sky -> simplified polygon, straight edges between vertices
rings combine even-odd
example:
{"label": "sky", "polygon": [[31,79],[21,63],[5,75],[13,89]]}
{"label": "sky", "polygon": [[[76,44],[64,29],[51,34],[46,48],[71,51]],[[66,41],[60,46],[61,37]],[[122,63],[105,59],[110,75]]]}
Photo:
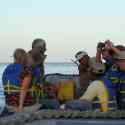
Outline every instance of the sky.
{"label": "sky", "polygon": [[13,51],[17,48],[23,48],[27,51],[31,49],[32,41],[36,38],[42,38],[46,40],[47,46],[47,62],[70,62],[70,58],[74,58],[75,53],[81,50],[87,51],[90,56],[94,56],[96,52],[96,47],[97,43],[106,39],[110,39],[116,44],[125,44],[125,0],[0,0],[0,62],[12,62],[13,58],[12,59]]}

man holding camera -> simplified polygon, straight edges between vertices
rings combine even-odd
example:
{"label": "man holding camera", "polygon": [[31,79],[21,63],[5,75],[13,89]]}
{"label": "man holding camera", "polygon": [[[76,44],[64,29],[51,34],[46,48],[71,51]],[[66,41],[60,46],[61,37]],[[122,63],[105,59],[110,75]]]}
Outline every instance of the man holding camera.
{"label": "man holding camera", "polygon": [[113,53],[119,53],[119,48],[115,47],[111,41],[110,40],[106,40],[103,44],[103,42],[99,42],[97,46],[96,61],[98,63],[103,63],[103,60],[106,62],[104,63],[106,68],[105,67],[106,71],[113,65],[113,58],[112,57]]}

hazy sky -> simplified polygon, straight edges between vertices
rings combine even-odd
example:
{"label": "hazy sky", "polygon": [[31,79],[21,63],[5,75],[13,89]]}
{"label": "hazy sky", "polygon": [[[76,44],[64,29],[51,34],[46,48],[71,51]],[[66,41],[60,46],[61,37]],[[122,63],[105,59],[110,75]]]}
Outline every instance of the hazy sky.
{"label": "hazy sky", "polygon": [[91,56],[95,56],[96,46],[97,42],[102,40],[109,39],[113,41],[117,44],[118,43],[125,44],[125,4],[125,0],[0,0],[0,58],[0,62],[5,62],[12,61],[11,56],[15,48],[23,48],[28,51],[31,47],[31,44],[34,38],[42,38],[46,40],[47,44],[47,61],[69,61],[74,55],[77,51],[82,50],[86,50]]}

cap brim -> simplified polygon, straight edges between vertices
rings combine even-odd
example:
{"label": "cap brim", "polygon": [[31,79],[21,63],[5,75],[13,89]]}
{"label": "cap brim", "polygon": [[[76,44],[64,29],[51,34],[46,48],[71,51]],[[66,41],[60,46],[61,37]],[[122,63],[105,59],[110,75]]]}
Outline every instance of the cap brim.
{"label": "cap brim", "polygon": [[113,59],[120,60],[125,60],[125,58],[115,58]]}
{"label": "cap brim", "polygon": [[79,60],[70,59],[73,63],[77,63],[78,61]]}

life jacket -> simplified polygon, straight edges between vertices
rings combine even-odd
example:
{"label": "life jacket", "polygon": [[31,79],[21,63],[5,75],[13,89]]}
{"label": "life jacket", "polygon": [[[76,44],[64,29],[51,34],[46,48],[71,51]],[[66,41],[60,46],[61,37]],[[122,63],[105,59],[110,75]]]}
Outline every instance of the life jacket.
{"label": "life jacket", "polygon": [[116,65],[112,65],[112,66],[105,74],[102,78],[103,80],[103,78],[111,80],[113,84],[117,84],[115,85],[117,86],[119,82],[119,76],[121,76],[121,73]]}
{"label": "life jacket", "polygon": [[10,84],[11,83],[13,83],[13,85],[15,85],[19,86],[19,85],[21,82],[20,75],[23,70],[23,65],[21,64],[11,64],[7,66],[3,73],[2,78],[3,84],[6,85],[9,79]]}
{"label": "life jacket", "polygon": [[117,95],[118,102],[118,108],[124,110],[125,110],[125,73],[123,72],[120,78],[120,80],[119,85],[117,90],[118,94],[117,92],[118,96]]}
{"label": "life jacket", "polygon": [[[102,77],[98,80],[101,80],[103,84],[104,84],[107,89],[108,99],[108,108],[109,106],[108,110],[110,111],[111,110],[116,110],[117,108],[117,92],[116,94],[117,87],[119,83],[119,79],[120,73],[116,67],[112,66],[107,72],[104,77]],[[98,98],[97,98],[93,101],[93,105],[94,109],[99,110],[100,110],[101,107],[100,102]]]}
{"label": "life jacket", "polygon": [[[8,105],[10,105],[17,106],[19,103],[19,99],[21,87],[21,78],[20,76],[24,68],[23,65],[19,64],[10,64],[5,70],[3,74],[2,80],[3,80],[5,94],[6,96],[6,101]],[[37,102],[35,101],[39,101],[38,100],[42,95],[43,94],[40,88],[35,82],[38,82],[38,80],[35,80],[34,82],[33,80],[27,93],[27,94],[24,104],[24,106],[31,105]],[[37,76],[39,72],[38,73],[37,69],[34,69],[32,72],[35,77],[35,75]]]}
{"label": "life jacket", "polygon": [[106,67],[106,71],[112,67],[113,63],[113,59],[109,58],[107,58],[105,63]]}
{"label": "life jacket", "polygon": [[41,77],[40,72],[41,74],[40,67],[38,66],[36,66],[31,69],[32,71],[33,79],[32,80],[33,82],[38,84],[39,82],[39,85],[41,81],[40,80]]}
{"label": "life jacket", "polygon": [[40,82],[42,85],[45,81],[45,77],[44,64],[42,62],[39,66],[40,70]]}
{"label": "life jacket", "polygon": [[73,100],[75,96],[75,82],[72,80],[67,80],[63,81],[60,81],[58,88],[58,94],[57,97],[58,95],[58,100],[62,103]]}

